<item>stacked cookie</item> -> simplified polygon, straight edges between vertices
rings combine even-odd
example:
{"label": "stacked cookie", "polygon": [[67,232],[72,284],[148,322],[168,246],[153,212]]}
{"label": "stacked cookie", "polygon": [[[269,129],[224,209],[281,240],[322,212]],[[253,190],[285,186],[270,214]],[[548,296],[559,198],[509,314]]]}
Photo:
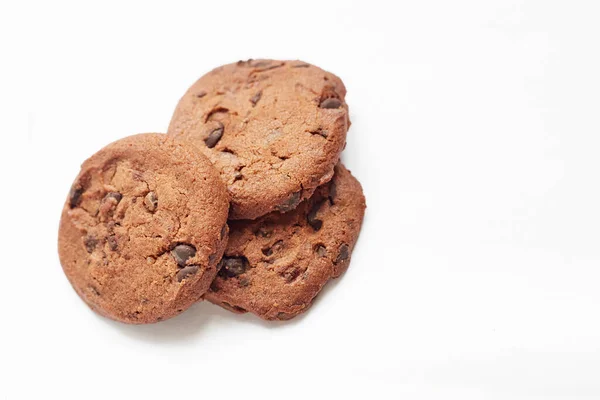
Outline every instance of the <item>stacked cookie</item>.
{"label": "stacked cookie", "polygon": [[167,134],[145,134],[132,136],[112,143],[84,162],[63,209],[59,233],[59,256],[66,275],[81,298],[93,309],[104,316],[127,323],[153,323],[176,315],[203,298],[237,313],[251,312],[267,320],[287,320],[306,310],[324,285],[347,269],[364,215],[365,201],[360,184],[339,161],[349,124],[344,85],[338,77],[309,64],[297,61],[247,60],[217,68],[199,79],[184,95],[177,106]]}

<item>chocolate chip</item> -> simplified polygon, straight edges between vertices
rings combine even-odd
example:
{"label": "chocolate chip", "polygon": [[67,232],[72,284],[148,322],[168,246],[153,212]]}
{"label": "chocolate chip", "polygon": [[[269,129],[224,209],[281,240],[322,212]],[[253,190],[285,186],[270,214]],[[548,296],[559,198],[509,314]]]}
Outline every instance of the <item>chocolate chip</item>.
{"label": "chocolate chip", "polygon": [[94,250],[98,242],[98,240],[93,236],[89,235],[84,238],[84,244],[88,253],[92,253]]}
{"label": "chocolate chip", "polygon": [[320,108],[331,109],[336,109],[341,107],[342,103],[339,99],[335,98],[327,98],[321,102],[319,106]]}
{"label": "chocolate chip", "polygon": [[220,291],[220,287],[218,285],[217,280],[215,280],[211,283],[210,287],[210,291],[213,292],[218,292]]}
{"label": "chocolate chip", "polygon": [[202,90],[196,94],[197,99],[198,98],[201,98],[205,96],[206,96],[207,92],[204,90]]}
{"label": "chocolate chip", "polygon": [[282,212],[287,212],[292,210],[295,209],[300,202],[302,190],[299,191],[294,193],[286,200],[281,204],[276,207],[276,209]]}
{"label": "chocolate chip", "polygon": [[317,130],[309,132],[312,133],[310,134],[322,136],[323,138],[327,138],[328,136],[328,131],[321,128],[318,128]]}
{"label": "chocolate chip", "polygon": [[115,192],[108,192],[102,200],[98,210],[102,216],[110,215],[117,206],[122,197],[121,193]]}
{"label": "chocolate chip", "polygon": [[70,191],[69,198],[69,207],[72,209],[76,207],[80,204],[81,200],[81,197],[84,191],[84,190],[81,186],[77,185],[78,186],[73,186]]}
{"label": "chocolate chip", "polygon": [[155,192],[151,191],[145,196],[144,200],[144,204],[148,211],[153,212],[155,212],[157,208],[158,204],[158,198]]}
{"label": "chocolate chip", "polygon": [[194,257],[196,253],[196,249],[192,245],[184,244],[180,244],[176,246],[171,252],[175,260],[180,267],[185,267],[186,263],[190,258]]}
{"label": "chocolate chip", "polygon": [[330,204],[332,205],[334,204],[334,200],[337,195],[337,186],[334,179],[333,178],[330,182],[329,187],[329,196],[328,196]]}
{"label": "chocolate chip", "polygon": [[242,274],[247,270],[248,266],[248,260],[244,257],[224,257],[221,262],[222,264],[221,268],[218,273],[220,277],[226,278],[230,278],[238,276]]}
{"label": "chocolate chip", "polygon": [[196,274],[199,268],[199,266],[197,265],[191,265],[185,267],[178,271],[176,275],[177,281],[180,282],[190,276]]}
{"label": "chocolate chip", "polygon": [[317,218],[317,214],[323,203],[323,202],[319,201],[319,202],[314,203],[310,211],[307,216],[307,221],[310,226],[316,231],[318,231],[322,228],[323,221]]}
{"label": "chocolate chip", "polygon": [[118,249],[118,243],[117,239],[115,235],[111,235],[107,237],[107,242],[109,246],[110,250],[115,251]]}
{"label": "chocolate chip", "polygon": [[321,257],[325,257],[327,252],[325,246],[321,244],[318,244],[315,248],[316,253]]}
{"label": "chocolate chip", "polygon": [[348,244],[342,244],[340,247],[338,256],[337,257],[335,261],[336,264],[340,262],[342,262],[348,259],[349,255],[349,248]]}
{"label": "chocolate chip", "polygon": [[278,240],[271,246],[262,250],[262,251],[265,256],[270,256],[284,247],[284,243],[283,240]]}
{"label": "chocolate chip", "polygon": [[221,138],[223,134],[224,130],[224,127],[222,123],[218,122],[218,126],[213,129],[205,140],[205,143],[208,148],[213,148],[218,142]]}
{"label": "chocolate chip", "polygon": [[290,283],[297,279],[302,272],[300,269],[296,267],[292,267],[280,274],[285,279],[287,283]]}
{"label": "chocolate chip", "polygon": [[104,201],[105,200],[115,199],[118,204],[122,198],[122,194],[118,192],[110,192],[104,197]]}
{"label": "chocolate chip", "polygon": [[251,104],[252,102],[253,107],[256,106],[257,102],[261,99],[262,95],[262,90],[254,94],[250,99]]}

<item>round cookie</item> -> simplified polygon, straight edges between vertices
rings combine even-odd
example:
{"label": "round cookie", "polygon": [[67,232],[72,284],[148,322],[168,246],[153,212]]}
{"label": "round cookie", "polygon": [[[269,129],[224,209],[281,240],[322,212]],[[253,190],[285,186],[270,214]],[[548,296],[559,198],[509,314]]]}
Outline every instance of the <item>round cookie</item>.
{"label": "round cookie", "polygon": [[217,273],[217,266],[227,243],[228,196],[225,187],[211,163],[192,144],[177,140],[164,134],[143,134],[128,137],[108,145],[84,162],[63,208],[58,237],[58,248],[60,260],[67,278],[80,297],[97,313],[118,321],[137,324],[157,322],[176,315],[202,297]]}
{"label": "round cookie", "polygon": [[229,219],[254,219],[275,210],[286,212],[292,210],[304,199],[310,197],[317,187],[329,181],[344,145],[349,124],[347,105],[344,100],[346,92],[344,85],[338,77],[319,68],[300,61],[249,60],[219,67],[200,78],[182,97],[174,113],[168,131],[170,135],[184,137],[195,142],[216,167],[227,186],[232,201]]}
{"label": "round cookie", "polygon": [[351,253],[358,237],[366,206],[360,183],[342,165],[337,164],[333,180],[317,189],[310,199],[302,203],[293,211],[283,214],[275,212],[254,221],[230,221],[230,239],[222,261],[220,270],[210,289],[204,298],[232,311],[241,313],[249,311],[266,320],[287,320],[305,311],[322,288],[331,279],[337,277],[348,268]]}

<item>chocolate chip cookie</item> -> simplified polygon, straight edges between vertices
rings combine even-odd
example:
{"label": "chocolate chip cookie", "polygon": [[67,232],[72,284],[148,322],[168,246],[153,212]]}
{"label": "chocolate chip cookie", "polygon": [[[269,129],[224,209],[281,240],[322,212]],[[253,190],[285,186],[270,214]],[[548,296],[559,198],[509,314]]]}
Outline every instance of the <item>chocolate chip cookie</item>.
{"label": "chocolate chip cookie", "polygon": [[293,211],[284,214],[274,212],[254,221],[230,221],[230,239],[218,275],[205,295],[206,299],[232,311],[241,313],[249,311],[266,320],[284,320],[289,319],[305,311],[322,288],[331,279],[337,277],[348,268],[352,250],[358,237],[366,206],[360,183],[342,165],[337,164],[333,181],[318,188],[310,199],[302,203]]}
{"label": "chocolate chip cookie", "polygon": [[59,257],[67,278],[81,298],[94,310],[100,314],[118,321],[137,324],[157,322],[176,315],[201,298],[214,278],[227,241],[228,195],[217,171],[194,145],[162,134],[142,134],[129,137],[110,144],[84,162],[65,203],[60,223],[58,243]]}
{"label": "chocolate chip cookie", "polygon": [[329,181],[344,145],[349,124],[344,85],[338,77],[312,65],[299,61],[249,60],[219,67],[200,78],[183,96],[175,111],[168,131],[170,135],[186,138],[195,142],[220,172],[222,180],[226,183],[232,202],[230,219],[254,219],[275,210],[286,212],[294,209],[304,199],[309,198],[317,187]]}

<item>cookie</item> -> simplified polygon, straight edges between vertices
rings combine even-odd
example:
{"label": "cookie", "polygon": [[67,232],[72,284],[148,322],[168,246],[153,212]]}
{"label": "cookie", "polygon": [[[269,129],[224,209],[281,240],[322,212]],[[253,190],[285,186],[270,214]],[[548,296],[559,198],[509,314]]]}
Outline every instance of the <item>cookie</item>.
{"label": "cookie", "polygon": [[136,324],[157,322],[176,315],[201,298],[214,278],[227,241],[228,196],[224,185],[209,161],[190,144],[162,134],[141,134],[122,139],[107,146],[84,162],[65,203],[61,217],[58,240],[59,257],[67,278],[80,297],[95,311],[102,315],[118,321]]}
{"label": "cookie", "polygon": [[207,300],[235,312],[251,312],[266,320],[287,320],[305,311],[322,288],[331,279],[340,276],[348,267],[352,250],[358,237],[366,206],[360,183],[339,163],[332,181],[318,188],[310,199],[302,203],[293,211],[284,214],[274,212],[254,221],[230,221],[230,239],[218,275],[205,296]]}
{"label": "cookie", "polygon": [[346,92],[344,85],[338,77],[319,68],[300,61],[250,60],[219,67],[200,78],[184,95],[177,106],[168,129],[168,134],[193,140],[217,168],[227,186],[232,202],[230,219],[254,219],[275,210],[286,212],[292,210],[304,199],[309,198],[317,187],[329,181],[344,145],[349,124],[347,106],[344,100]]}

